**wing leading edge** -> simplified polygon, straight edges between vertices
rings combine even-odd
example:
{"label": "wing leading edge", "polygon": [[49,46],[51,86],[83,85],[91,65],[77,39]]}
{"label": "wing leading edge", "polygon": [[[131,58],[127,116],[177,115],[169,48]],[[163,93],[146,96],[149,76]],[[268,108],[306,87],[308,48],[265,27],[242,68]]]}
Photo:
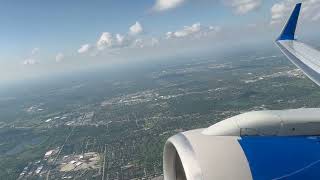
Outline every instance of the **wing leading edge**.
{"label": "wing leading edge", "polygon": [[298,20],[301,7],[301,3],[297,3],[288,21],[284,27],[282,32],[276,41],[276,43],[280,49],[292,63],[302,70],[313,82],[320,86],[320,52],[317,50],[295,39],[295,32]]}

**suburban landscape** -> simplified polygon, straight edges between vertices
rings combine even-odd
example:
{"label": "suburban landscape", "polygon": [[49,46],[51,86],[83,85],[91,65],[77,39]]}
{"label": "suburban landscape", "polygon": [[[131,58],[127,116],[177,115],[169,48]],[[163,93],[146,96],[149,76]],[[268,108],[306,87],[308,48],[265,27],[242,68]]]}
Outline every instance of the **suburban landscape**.
{"label": "suburban landscape", "polygon": [[14,85],[9,89],[0,91],[0,179],[98,179],[107,180],[116,179],[120,180],[129,179],[162,179],[162,151],[166,140],[174,134],[191,129],[207,127],[225,118],[245,112],[254,110],[319,107],[320,90],[297,69],[278,51],[271,49],[261,52],[235,52],[217,57],[212,55],[159,62],[153,62],[148,65],[139,65],[113,72],[101,68],[94,73],[70,74],[65,78],[58,77],[48,80],[40,80],[36,82],[23,85]]}

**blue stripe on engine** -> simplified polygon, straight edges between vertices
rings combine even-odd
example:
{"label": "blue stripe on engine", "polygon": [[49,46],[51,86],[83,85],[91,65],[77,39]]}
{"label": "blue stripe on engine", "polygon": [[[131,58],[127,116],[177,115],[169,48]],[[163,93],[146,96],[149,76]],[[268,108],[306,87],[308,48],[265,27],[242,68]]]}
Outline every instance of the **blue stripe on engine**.
{"label": "blue stripe on engine", "polygon": [[252,176],[254,180],[269,180],[273,179],[278,180],[300,180],[304,179],[311,180],[320,180],[320,137],[303,136],[293,137],[266,137],[248,136],[239,138],[239,143],[243,150],[249,163]]}

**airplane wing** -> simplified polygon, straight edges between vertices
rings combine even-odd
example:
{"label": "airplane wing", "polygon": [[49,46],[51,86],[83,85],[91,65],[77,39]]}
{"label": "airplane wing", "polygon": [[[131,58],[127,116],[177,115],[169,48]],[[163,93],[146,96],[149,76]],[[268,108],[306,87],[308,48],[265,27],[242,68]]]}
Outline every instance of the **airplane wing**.
{"label": "airplane wing", "polygon": [[[299,180],[303,179],[314,180],[320,180],[320,108],[309,108],[307,109],[273,110],[249,112],[232,117],[219,122],[207,128],[191,130],[177,134],[168,139],[165,145],[163,155],[163,168],[165,180],[249,180]],[[320,83],[320,78],[319,74],[320,70],[320,53],[316,50],[298,41],[294,37],[295,31],[301,7],[301,3],[297,4],[276,43],[287,57],[311,79],[319,85]]]}
{"label": "airplane wing", "polygon": [[301,2],[295,6],[295,7],[289,19],[283,29],[282,33],[276,41],[276,43],[289,60],[299,68],[315,83],[320,86],[320,52],[309,46],[295,39],[295,32],[300,11],[301,7]]}

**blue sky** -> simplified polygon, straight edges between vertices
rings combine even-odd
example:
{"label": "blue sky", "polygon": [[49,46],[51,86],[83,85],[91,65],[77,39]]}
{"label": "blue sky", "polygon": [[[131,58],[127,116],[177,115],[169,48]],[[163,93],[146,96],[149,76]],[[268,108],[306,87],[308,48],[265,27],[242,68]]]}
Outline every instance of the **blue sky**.
{"label": "blue sky", "polygon": [[[24,1],[12,0],[2,0],[0,4],[0,37],[1,41],[0,46],[1,52],[0,56],[1,74],[3,78],[8,80],[52,71],[52,66],[67,71],[69,67],[86,66],[98,63],[91,59],[105,60],[106,62],[125,61],[132,57],[156,57],[164,52],[174,54],[174,49],[179,50],[182,44],[188,50],[198,47],[206,49],[209,41],[218,44],[228,43],[227,39],[233,39],[234,32],[238,30],[242,37],[235,38],[256,39],[252,34],[267,36],[271,38],[278,31],[294,4],[294,0],[135,0],[120,1],[116,0],[57,0],[53,1],[33,0]],[[311,21],[311,23],[320,19],[319,8],[320,1],[305,2],[305,8],[312,9],[302,15]]]}
{"label": "blue sky", "polygon": [[[117,33],[126,33],[129,26],[138,21],[142,24],[148,33],[159,35],[168,31],[178,29],[184,26],[199,22],[203,24],[219,24],[219,25],[236,23],[239,21],[234,16],[230,9],[225,8],[222,4],[217,1],[188,2],[175,9],[173,9],[163,12],[153,12],[152,8],[155,2],[151,0],[125,1],[107,0],[94,0],[88,1],[70,0],[66,1],[62,0],[51,1],[35,0],[30,0],[26,1],[6,1],[1,3],[0,10],[0,21],[2,25],[0,31],[2,42],[1,47],[9,58],[11,53],[23,53],[35,47],[41,48],[42,50],[53,51],[71,50],[80,44],[95,40],[99,37],[100,33],[105,31]],[[249,21],[254,16],[247,16],[247,18],[240,18],[244,21]]]}

